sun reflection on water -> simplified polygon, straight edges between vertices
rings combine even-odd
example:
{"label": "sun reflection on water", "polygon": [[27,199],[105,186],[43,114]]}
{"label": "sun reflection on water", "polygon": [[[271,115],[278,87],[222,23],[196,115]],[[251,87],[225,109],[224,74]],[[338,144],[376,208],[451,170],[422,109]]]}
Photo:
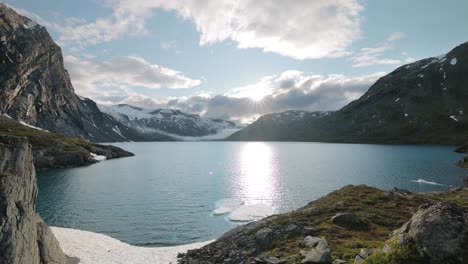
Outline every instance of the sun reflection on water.
{"label": "sun reflection on water", "polygon": [[269,204],[273,206],[273,198],[276,194],[277,189],[276,164],[274,152],[267,143],[255,142],[251,142],[244,145],[241,151],[239,163],[239,170],[240,196],[248,202],[246,203],[253,204],[260,202]]}

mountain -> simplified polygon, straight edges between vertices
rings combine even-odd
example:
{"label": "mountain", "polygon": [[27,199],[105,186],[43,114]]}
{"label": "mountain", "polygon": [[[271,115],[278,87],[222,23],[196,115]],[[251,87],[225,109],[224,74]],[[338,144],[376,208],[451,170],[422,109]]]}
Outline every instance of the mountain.
{"label": "mountain", "polygon": [[108,142],[133,140],[139,138],[139,133],[115,120],[110,116],[103,114],[98,108],[95,102],[89,99],[79,97],[75,93],[68,73],[64,67],[61,49],[53,40],[44,27],[29,19],[18,14],[12,9],[0,2],[0,113],[7,114],[17,120],[22,121],[30,125],[58,133],[90,140],[97,142]]}
{"label": "mountain", "polygon": [[304,141],[374,143],[447,144],[460,145],[468,141],[468,119],[465,115],[468,109],[468,42],[455,48],[446,55],[425,59],[399,67],[394,71],[378,80],[363,96],[349,104],[340,110],[317,118],[305,113],[303,118],[296,118],[285,122],[277,120],[275,114],[262,117],[244,129],[232,135],[229,140],[299,141]]}
{"label": "mountain", "polygon": [[36,170],[41,170],[53,168],[58,168],[73,167],[93,164],[102,159],[110,159],[133,156],[133,154],[114,146],[109,146],[93,143],[82,139],[70,137],[64,135],[51,132],[19,122],[7,116],[0,115],[0,135],[27,138],[32,147],[32,151],[34,158],[34,162]]}
{"label": "mountain", "polygon": [[144,133],[151,133],[158,132],[175,138],[192,137],[201,137],[220,133],[225,130],[235,130],[237,127],[235,123],[226,120],[202,117],[198,115],[185,113],[181,111],[172,109],[159,109],[153,110],[141,108],[125,104],[110,106],[99,106],[100,110],[129,127],[137,128]]}

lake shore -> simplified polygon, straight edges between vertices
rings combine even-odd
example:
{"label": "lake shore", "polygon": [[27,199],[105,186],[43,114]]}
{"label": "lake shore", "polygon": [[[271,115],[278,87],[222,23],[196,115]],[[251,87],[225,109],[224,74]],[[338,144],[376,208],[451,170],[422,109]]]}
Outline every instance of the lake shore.
{"label": "lake shore", "polygon": [[65,254],[70,257],[79,259],[79,264],[144,264],[148,263],[155,264],[173,264],[177,263],[177,255],[180,253],[185,253],[189,250],[203,247],[203,246],[214,241],[209,241],[170,247],[139,247],[130,245],[105,235],[81,230],[57,227],[51,227],[53,232]]}

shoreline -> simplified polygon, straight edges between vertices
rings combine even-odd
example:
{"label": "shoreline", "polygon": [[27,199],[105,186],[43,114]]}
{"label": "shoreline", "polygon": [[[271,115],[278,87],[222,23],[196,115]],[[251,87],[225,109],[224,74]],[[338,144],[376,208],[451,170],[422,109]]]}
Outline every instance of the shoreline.
{"label": "shoreline", "polygon": [[200,248],[214,241],[213,240],[184,245],[167,247],[153,247],[155,248],[133,246],[106,235],[92,232],[75,229],[56,227],[50,227],[52,231],[57,239],[64,253],[69,257],[79,259],[79,264],[162,264],[177,264],[177,255],[180,253],[186,253],[188,250]]}

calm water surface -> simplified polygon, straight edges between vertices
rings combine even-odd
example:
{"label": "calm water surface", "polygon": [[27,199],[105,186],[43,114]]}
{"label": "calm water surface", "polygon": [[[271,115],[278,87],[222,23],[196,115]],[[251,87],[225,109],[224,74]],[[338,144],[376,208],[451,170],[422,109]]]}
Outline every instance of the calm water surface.
{"label": "calm water surface", "polygon": [[[226,215],[217,216],[212,213],[222,199],[236,199],[245,202],[244,206],[259,204],[267,205],[278,213],[290,211],[304,205],[310,201],[348,184],[365,184],[386,189],[397,187],[419,192],[439,190],[458,184],[463,171],[453,165],[461,156],[453,152],[453,147],[429,146],[395,146],[309,143],[215,142],[158,142],[152,143],[128,143],[114,144],[135,153],[135,157],[105,161],[91,166],[43,172],[38,175],[39,192],[37,209],[48,224],[103,233],[131,244],[154,246],[183,244],[214,239],[237,224],[228,220]],[[444,184],[440,185],[412,182],[419,179]]]}

